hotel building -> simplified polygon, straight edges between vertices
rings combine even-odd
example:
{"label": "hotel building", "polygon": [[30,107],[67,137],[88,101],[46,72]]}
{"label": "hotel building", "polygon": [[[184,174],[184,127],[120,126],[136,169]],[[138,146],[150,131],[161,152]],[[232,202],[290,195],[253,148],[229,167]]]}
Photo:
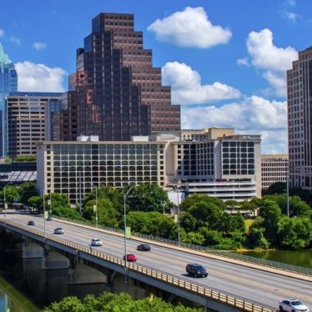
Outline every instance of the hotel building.
{"label": "hotel building", "polygon": [[205,129],[208,137],[200,141],[182,141],[180,133],[160,133],[149,136],[135,136],[132,141],[113,142],[109,141],[99,141],[96,136],[79,137],[79,141],[62,142],[58,141],[40,142],[38,146],[37,159],[37,181],[40,194],[55,193],[65,194],[69,197],[71,204],[76,205],[95,187],[104,186],[123,187],[131,183],[154,183],[165,189],[180,187],[182,192],[189,194],[199,193],[220,198],[224,200],[231,199],[240,201],[249,200],[254,197],[261,197],[261,174],[260,135],[236,135],[232,129]]}

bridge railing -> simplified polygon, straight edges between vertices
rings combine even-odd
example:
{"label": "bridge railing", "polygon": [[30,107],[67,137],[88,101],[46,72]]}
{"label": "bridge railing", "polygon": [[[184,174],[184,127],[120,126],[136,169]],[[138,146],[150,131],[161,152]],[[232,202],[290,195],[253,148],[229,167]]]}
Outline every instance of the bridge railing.
{"label": "bridge railing", "polygon": [[[199,251],[209,253],[220,257],[232,259],[254,264],[275,269],[282,270],[288,272],[299,274],[307,276],[312,276],[312,269],[293,265],[269,260],[265,260],[260,258],[243,255],[234,252],[228,251],[217,250],[212,248],[191,244],[180,242],[173,240],[162,238],[151,235],[147,235],[135,232],[131,232],[131,236],[144,239],[151,240],[162,243],[170,245],[178,246],[190,249],[195,251]],[[97,227],[109,232],[122,234],[125,232],[121,229],[102,226]],[[58,218],[75,223],[95,227],[93,223],[89,222],[80,222],[76,220],[72,220],[63,218]]]}
{"label": "bridge railing", "polygon": [[143,274],[162,281],[201,296],[210,300],[214,300],[239,310],[250,312],[272,312],[272,310],[229,295],[213,290],[207,288],[194,283],[191,283],[160,271],[132,263],[126,262],[120,258],[116,257],[80,244],[66,240],[54,235],[45,233],[39,230],[31,228],[27,226],[15,223],[8,220],[7,219],[6,224],[16,227],[39,236],[45,238],[46,242],[50,240],[71,248],[76,251],[80,251],[121,266],[124,267],[126,266],[128,270],[132,270]]}

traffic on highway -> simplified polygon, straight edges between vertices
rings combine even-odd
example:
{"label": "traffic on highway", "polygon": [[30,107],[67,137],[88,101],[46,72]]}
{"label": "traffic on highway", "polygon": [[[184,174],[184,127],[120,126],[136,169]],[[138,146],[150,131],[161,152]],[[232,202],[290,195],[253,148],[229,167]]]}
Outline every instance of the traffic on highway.
{"label": "traffic on highway", "polygon": [[[134,237],[126,240],[127,248],[127,261],[134,261],[139,264],[191,282],[255,304],[275,311],[281,308],[280,302],[286,298],[295,298],[303,302],[307,307],[312,307],[311,284],[312,278],[296,276],[290,276],[269,272],[265,269],[261,270],[247,266],[240,262],[231,263],[227,260],[214,259],[202,253],[171,246],[155,242],[145,242],[140,239]],[[49,221],[44,221],[43,217],[38,217],[25,214],[7,214],[5,219],[52,234],[58,235],[61,233],[55,233],[55,229],[62,229],[62,238],[71,241],[87,246],[93,246],[98,250],[110,255],[125,259],[124,248],[125,241],[123,235],[107,232],[103,230],[69,223],[53,218]],[[187,264],[197,264],[207,271],[192,271],[187,269]],[[96,244],[95,239],[102,243]]]}

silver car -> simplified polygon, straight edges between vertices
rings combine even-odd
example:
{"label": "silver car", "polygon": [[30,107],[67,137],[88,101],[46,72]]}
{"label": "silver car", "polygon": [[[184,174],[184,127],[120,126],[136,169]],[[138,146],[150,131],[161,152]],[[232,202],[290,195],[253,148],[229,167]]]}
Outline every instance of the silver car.
{"label": "silver car", "polygon": [[291,312],[309,312],[310,310],[309,308],[300,301],[296,299],[285,299],[279,302],[279,309],[280,311]]}
{"label": "silver car", "polygon": [[97,238],[93,238],[91,241],[91,246],[102,246],[102,244],[103,244],[101,240]]}

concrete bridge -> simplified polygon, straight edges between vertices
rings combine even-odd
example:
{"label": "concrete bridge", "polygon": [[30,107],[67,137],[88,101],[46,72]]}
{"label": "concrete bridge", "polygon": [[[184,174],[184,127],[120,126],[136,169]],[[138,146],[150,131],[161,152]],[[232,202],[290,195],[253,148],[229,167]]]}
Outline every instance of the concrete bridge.
{"label": "concrete bridge", "polygon": [[[8,232],[20,235],[23,239],[22,250],[22,256],[25,258],[31,258],[38,257],[42,258],[42,269],[47,270],[53,270],[62,268],[68,270],[67,285],[79,285],[104,284],[109,287],[114,287],[115,280],[119,277],[124,276],[125,288],[129,289],[134,286],[138,286],[144,288],[147,294],[154,294],[168,302],[175,302],[182,298],[195,303],[203,307],[205,311],[211,310],[218,311],[259,311],[268,312],[273,310],[247,300],[243,300],[239,298],[209,288],[201,285],[200,282],[187,281],[167,272],[149,266],[126,262],[121,257],[98,250],[89,246],[84,243],[78,243],[79,239],[79,235],[72,230],[74,237],[78,239],[68,238],[62,238],[65,236],[56,236],[40,229],[30,227],[20,223],[7,219],[0,220],[0,226]],[[79,225],[75,224],[75,228],[79,233]],[[70,231],[66,228],[66,233]],[[163,253],[165,258],[166,251]]]}

